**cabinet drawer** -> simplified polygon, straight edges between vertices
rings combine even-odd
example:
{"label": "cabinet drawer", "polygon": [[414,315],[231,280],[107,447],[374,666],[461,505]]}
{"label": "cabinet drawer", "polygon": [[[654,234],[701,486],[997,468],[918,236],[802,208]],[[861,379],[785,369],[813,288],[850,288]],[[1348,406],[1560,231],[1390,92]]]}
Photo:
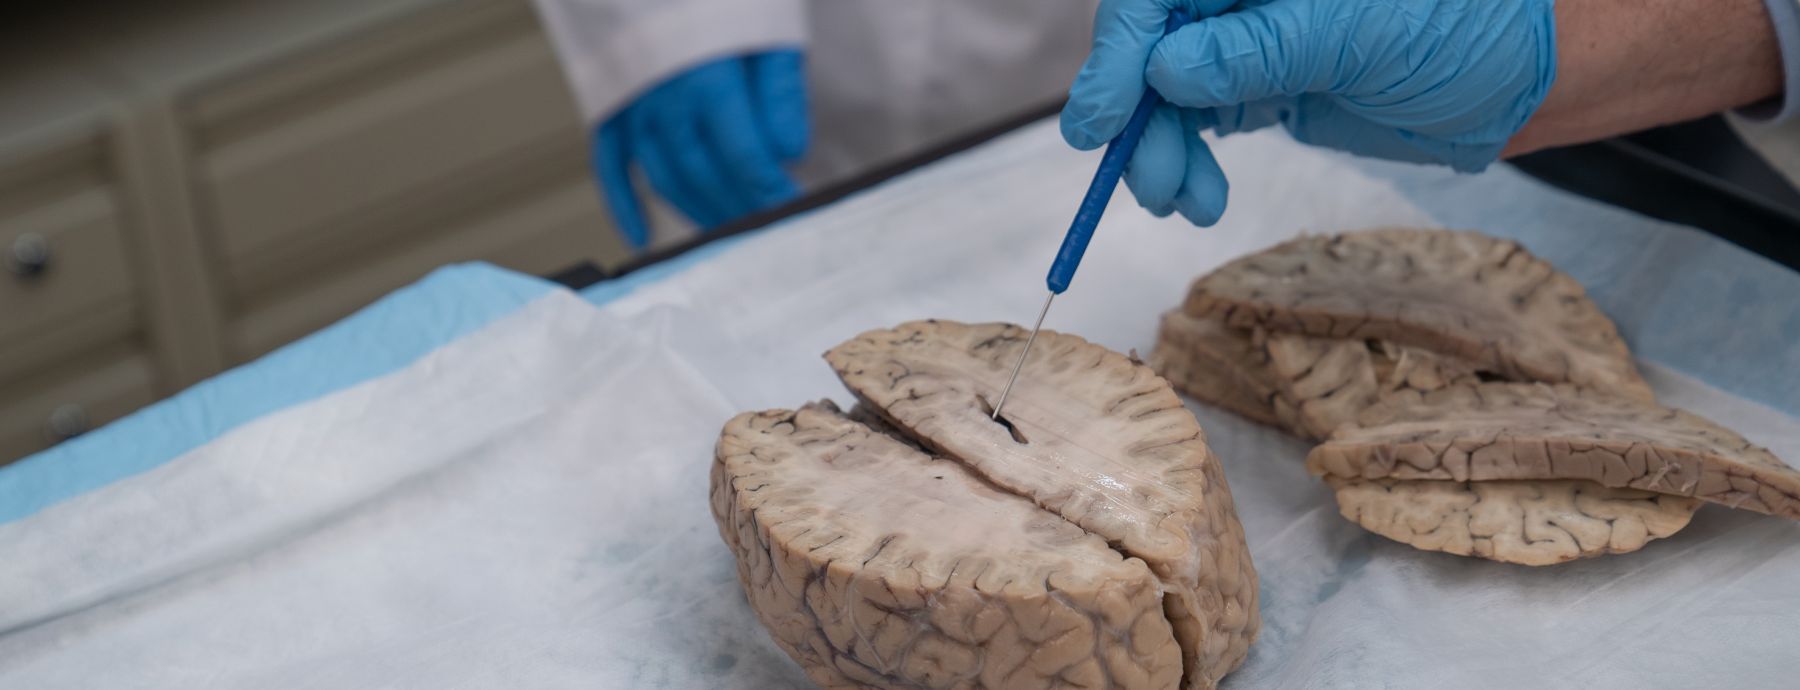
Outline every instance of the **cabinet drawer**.
{"label": "cabinet drawer", "polygon": [[[257,291],[293,272],[295,262],[322,261],[347,247],[378,242],[381,237],[428,231],[419,218],[473,180],[502,175],[532,163],[519,155],[553,140],[577,150],[583,148],[579,125],[549,45],[530,20],[529,9],[519,8],[523,14],[495,23],[468,26],[406,55],[381,54],[370,58],[364,73],[321,84],[292,74],[272,74],[273,83],[293,83],[294,93],[269,93],[270,86],[247,86],[281,107],[247,105],[229,89],[198,99],[199,176],[210,234],[228,263],[227,271],[238,290]],[[343,70],[345,57],[327,53],[306,58],[288,71]]]}
{"label": "cabinet drawer", "polygon": [[334,322],[387,293],[416,280],[437,267],[461,261],[482,260],[525,273],[541,275],[587,260],[598,264],[614,262],[625,251],[603,217],[592,183],[583,176],[571,176],[558,183],[545,185],[496,209],[490,209],[414,244],[358,264],[348,270],[323,277],[318,283],[296,284],[276,298],[260,304],[233,324],[230,354],[236,362],[244,361]]}
{"label": "cabinet drawer", "polygon": [[0,189],[0,322],[0,382],[66,352],[72,346],[84,347],[119,338],[138,327],[132,278],[111,188],[81,170],[38,179],[28,188]]}
{"label": "cabinet drawer", "polygon": [[153,373],[148,356],[140,350],[98,354],[87,363],[65,368],[73,373],[17,396],[9,389],[7,399],[0,401],[0,466],[50,446],[69,435],[102,425],[152,402],[155,398],[153,392]]}

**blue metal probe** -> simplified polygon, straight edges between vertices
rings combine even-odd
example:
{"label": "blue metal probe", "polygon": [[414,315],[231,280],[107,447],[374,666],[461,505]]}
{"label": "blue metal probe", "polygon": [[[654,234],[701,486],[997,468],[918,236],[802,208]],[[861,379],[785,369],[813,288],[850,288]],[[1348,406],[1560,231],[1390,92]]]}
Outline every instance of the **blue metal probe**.
{"label": "blue metal probe", "polygon": [[[1046,278],[1049,294],[998,401],[994,406],[991,418],[997,421],[1055,296],[1068,288],[1097,226],[1137,146],[1148,121],[1161,100],[1155,89],[1147,88],[1123,130],[1109,144],[1081,202]],[[1177,11],[1170,14],[1165,27],[1166,35],[1191,22],[1191,18],[1184,12]]]}

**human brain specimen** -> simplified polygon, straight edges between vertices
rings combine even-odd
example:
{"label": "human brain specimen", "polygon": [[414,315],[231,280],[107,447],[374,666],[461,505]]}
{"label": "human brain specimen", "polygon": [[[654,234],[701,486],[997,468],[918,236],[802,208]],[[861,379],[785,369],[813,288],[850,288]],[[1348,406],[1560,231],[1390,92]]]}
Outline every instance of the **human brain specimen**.
{"label": "human brain specimen", "polygon": [[1348,340],[1270,331],[1257,327],[1241,332],[1215,319],[1193,317],[1178,310],[1163,314],[1158,346],[1152,353],[1151,365],[1181,390],[1262,423],[1278,426],[1304,438],[1322,439],[1388,393],[1400,390],[1430,391],[1461,383],[1479,382],[1480,376],[1474,364],[1418,348],[1371,340]]}
{"label": "human brain specimen", "polygon": [[1498,481],[1476,482],[1349,479],[1327,475],[1344,517],[1372,532],[1421,549],[1530,565],[1548,565],[1580,558],[1635,551],[1654,539],[1666,537],[1686,526],[1701,502],[1695,499],[1628,489],[1617,489],[1583,481]]}
{"label": "human brain specimen", "polygon": [[1341,430],[1308,454],[1308,470],[1323,476],[1372,479],[1476,481],[1535,479],[1576,479],[1598,484],[1693,498],[1755,512],[1800,519],[1800,472],[1728,429],[1696,415],[1622,397],[1605,395],[1566,385],[1491,383],[1389,398],[1364,411],[1358,425]]}
{"label": "human brain specimen", "polygon": [[821,687],[1064,688],[1120,687],[1173,688],[1181,677],[1181,654],[1162,609],[1156,578],[1141,561],[1126,558],[1098,538],[1016,496],[997,490],[954,461],[937,458],[821,408],[745,413],[726,425],[713,471],[713,509],[723,537],[737,556],[747,596],[775,639]]}
{"label": "human brain specimen", "polygon": [[830,404],[743,414],[728,423],[719,442],[712,477],[712,506],[721,534],[734,553],[751,606],[780,645],[823,687],[934,688],[1209,688],[1242,662],[1258,630],[1257,581],[1219,461],[1208,449],[1201,428],[1164,381],[1140,363],[1070,335],[1042,332],[998,422],[989,415],[1027,334],[1017,326],[924,321],[864,333],[827,353],[827,359],[860,402],[847,416]]}
{"label": "human brain specimen", "polygon": [[1587,296],[1581,285],[1517,243],[1467,231],[1394,228],[1299,238],[1234,261],[1194,283],[1182,309],[1195,317],[1215,317],[1236,328],[1259,326],[1275,331],[1341,339],[1369,339],[1409,346],[1464,360],[1507,380],[1573,383],[1647,400],[1652,398],[1615,326]]}
{"label": "human brain specimen", "polygon": [[1656,405],[1616,328],[1577,282],[1513,242],[1462,230],[1380,229],[1296,239],[1230,262],[1195,281],[1180,308],[1164,314],[1151,364],[1184,393],[1323,444],[1310,454],[1308,467],[1330,484],[1343,516],[1374,532],[1419,548],[1531,565],[1636,550],[1685,526],[1702,501],[1799,518],[1800,473],[1717,424]]}

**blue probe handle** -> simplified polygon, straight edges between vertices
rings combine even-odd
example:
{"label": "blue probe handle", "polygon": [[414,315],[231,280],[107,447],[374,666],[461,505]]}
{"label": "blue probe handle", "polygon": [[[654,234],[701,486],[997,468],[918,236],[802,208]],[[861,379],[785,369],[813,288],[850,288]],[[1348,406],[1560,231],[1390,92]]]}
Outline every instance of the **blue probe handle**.
{"label": "blue probe handle", "polygon": [[[1161,99],[1155,90],[1147,87],[1124,129],[1109,143],[1047,276],[1048,289],[1055,294],[1061,294],[1068,288],[1107,205],[1133,154],[1149,119]],[[1170,13],[1165,29],[1165,35],[1191,22],[1191,18],[1184,12],[1178,11]]]}

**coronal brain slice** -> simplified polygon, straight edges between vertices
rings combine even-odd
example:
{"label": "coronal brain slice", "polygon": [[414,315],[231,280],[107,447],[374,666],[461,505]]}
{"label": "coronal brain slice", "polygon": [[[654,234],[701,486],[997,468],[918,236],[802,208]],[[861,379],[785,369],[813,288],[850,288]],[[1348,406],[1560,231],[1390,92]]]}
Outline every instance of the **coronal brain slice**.
{"label": "coronal brain slice", "polygon": [[988,417],[1028,333],[1017,326],[929,321],[868,332],[828,352],[826,358],[857,397],[908,436],[966,466],[997,487],[1026,498],[1148,564],[1163,585],[1165,613],[1183,650],[1187,687],[1209,687],[1242,661],[1258,628],[1256,577],[1219,463],[1207,447],[1200,427],[1163,380],[1139,363],[1074,336],[1047,331],[1041,333],[1004,408],[1003,424]]}
{"label": "coronal brain slice", "polygon": [[1099,538],[1019,497],[995,489],[954,461],[935,458],[823,407],[742,414],[728,423],[718,444],[711,482],[711,505],[722,536],[737,557],[739,574],[752,607],[779,645],[800,663],[813,681],[825,688],[1176,688],[1182,677],[1181,652],[1163,610],[1158,581],[1142,561],[1120,555]]}
{"label": "coronal brain slice", "polygon": [[1762,513],[1800,519],[1800,472],[1728,429],[1689,413],[1565,385],[1489,383],[1422,394],[1405,392],[1388,397],[1363,412],[1356,425],[1341,428],[1307,456],[1308,469],[1317,475],[1346,478],[1471,481],[1546,479],[1582,479],[1606,486],[1685,496]]}
{"label": "coronal brain slice", "polygon": [[[1700,503],[1697,499],[1606,487],[1586,481],[1548,480],[1477,482],[1344,478],[1327,476],[1343,516],[1366,529],[1417,548],[1525,565],[1549,565],[1579,558],[1633,551],[1684,528]],[[1384,343],[1232,329],[1215,320],[1197,319],[1177,310],[1165,314],[1151,363],[1183,391],[1264,423],[1278,425],[1301,437],[1322,439],[1385,396],[1402,390],[1419,394],[1480,383],[1473,364],[1421,350]]]}
{"label": "coronal brain slice", "polygon": [[1179,390],[1193,397],[1222,407],[1259,423],[1283,427],[1296,433],[1304,432],[1277,411],[1278,404],[1292,407],[1270,369],[1268,353],[1254,341],[1250,332],[1231,329],[1218,320],[1194,318],[1176,309],[1162,315],[1156,344],[1149,358],[1149,366]]}
{"label": "coronal brain slice", "polygon": [[1691,415],[1657,407],[1616,329],[1574,280],[1510,241],[1449,230],[1386,229],[1302,238],[1235,260],[1194,282],[1181,308],[1164,316],[1151,363],[1186,393],[1311,439],[1332,439],[1309,455],[1309,467],[1332,485],[1344,515],[1372,531],[1426,549],[1534,565],[1635,549],[1684,527],[1700,500],[1800,518],[1800,474],[1732,433]]}
{"label": "coronal brain slice", "polygon": [[1342,339],[1388,341],[1460,359],[1508,380],[1579,384],[1645,400],[1652,398],[1615,327],[1586,295],[1580,284],[1514,243],[1473,232],[1414,229],[1383,229],[1297,239],[1234,261],[1195,282],[1182,309],[1195,318],[1215,318],[1236,329],[1264,328],[1268,330]]}
{"label": "coronal brain slice", "polygon": [[1431,391],[1457,384],[1479,382],[1474,364],[1419,349],[1380,341],[1348,340],[1267,331],[1257,326],[1247,331],[1230,328],[1216,318],[1196,318],[1178,310],[1163,314],[1157,345],[1150,358],[1152,366],[1176,387],[1201,400],[1217,404],[1259,422],[1279,426],[1303,438],[1322,439],[1340,425],[1353,422],[1358,414],[1381,396],[1399,390]]}
{"label": "coronal brain slice", "polygon": [[1666,537],[1684,527],[1701,503],[1697,499],[1626,489],[1609,488],[1591,482],[1572,480],[1462,482],[1429,480],[1353,479],[1328,476],[1343,516],[1374,533],[1421,549],[1527,565],[1548,565],[1586,557],[1639,550],[1650,540]]}

